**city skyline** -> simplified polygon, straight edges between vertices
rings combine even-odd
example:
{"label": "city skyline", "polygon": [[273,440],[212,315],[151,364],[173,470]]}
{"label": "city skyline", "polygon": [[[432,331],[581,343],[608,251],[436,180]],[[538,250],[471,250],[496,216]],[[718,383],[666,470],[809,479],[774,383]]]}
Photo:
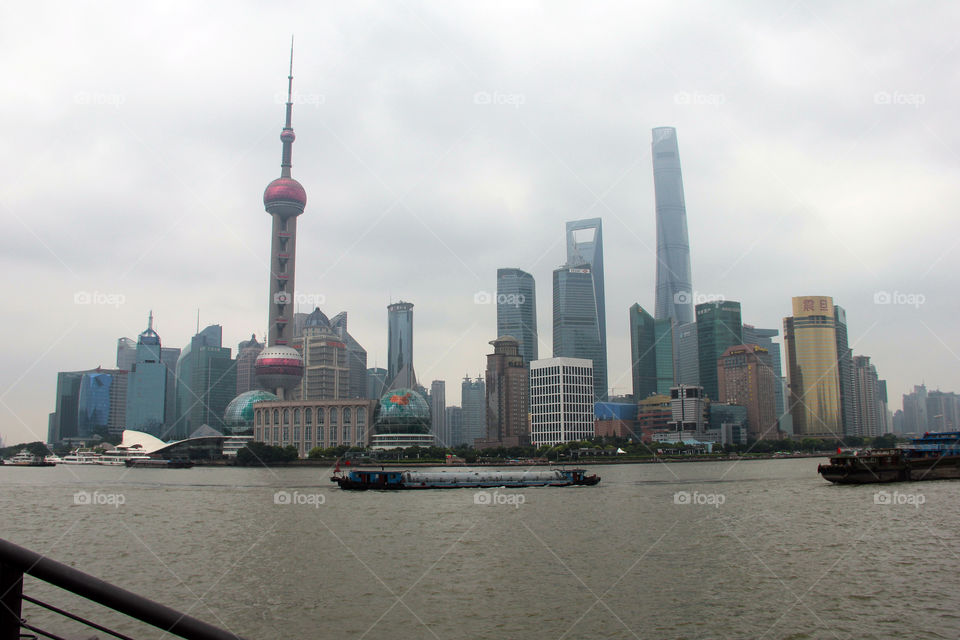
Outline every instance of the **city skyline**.
{"label": "city skyline", "polygon": [[[386,53],[376,45],[382,24],[347,42],[322,37],[326,28],[354,13],[339,8],[298,33],[298,178],[312,194],[310,224],[299,230],[297,309],[349,310],[352,333],[368,351],[369,366],[387,364],[382,307],[399,297],[417,303],[417,372],[424,380],[445,379],[453,392],[464,371],[478,375],[495,323],[495,305],[476,306],[477,291],[495,291],[496,268],[516,265],[542,284],[538,323],[541,355],[549,353],[550,313],[541,294],[561,251],[557,236],[565,221],[596,216],[604,219],[609,385],[619,394],[630,390],[628,307],[635,302],[653,308],[655,244],[650,128],[671,125],[683,137],[684,187],[689,210],[695,296],[719,295],[742,303],[744,323],[781,328],[792,296],[819,291],[847,309],[851,350],[869,356],[888,383],[892,411],[916,383],[949,391],[960,387],[954,353],[957,301],[945,287],[958,262],[951,232],[949,206],[956,198],[954,126],[945,112],[953,90],[911,70],[949,68],[948,43],[898,32],[896,9],[868,37],[853,18],[830,10],[819,17],[844,38],[817,54],[836,58],[828,71],[811,75],[815,62],[789,61],[790,86],[772,77],[761,56],[717,33],[698,46],[732,48],[700,71],[691,57],[671,61],[674,74],[654,71],[658,61],[645,49],[696,38],[697,25],[683,19],[659,36],[655,26],[611,26],[606,35],[584,35],[599,48],[590,60],[623,77],[646,75],[642,88],[618,89],[600,106],[592,96],[611,95],[603,80],[567,70],[559,51],[537,34],[508,46],[513,54],[537,48],[549,73],[568,73],[564,84],[510,55],[516,70],[482,55],[493,46],[490,18],[471,14],[478,51],[462,50],[445,19],[421,51],[406,51],[404,63],[424,70],[452,42],[473,74],[445,62],[426,88],[401,88],[394,99],[350,81],[371,75],[374,85],[390,81],[376,66]],[[89,38],[69,43],[89,61],[80,72],[44,57],[12,78],[10,148],[25,152],[1,156],[10,186],[0,198],[11,229],[3,255],[11,272],[30,268],[40,313],[11,353],[1,380],[7,421],[2,435],[7,442],[42,439],[54,404],[56,372],[112,366],[117,337],[136,337],[150,308],[165,345],[185,347],[194,331],[199,306],[203,325],[222,324],[227,347],[264,332],[265,221],[258,200],[263,182],[275,173],[278,77],[285,70],[288,27],[263,14],[264,37],[238,48],[224,34],[192,40],[185,51],[196,64],[169,66],[163,40],[151,34],[135,47],[146,52],[136,63],[116,53],[134,45],[132,37],[100,24]],[[772,11],[731,8],[770,54],[791,40]],[[15,37],[0,46],[9,59],[27,59],[36,46],[55,49],[61,29],[32,43]],[[9,283],[0,313],[10,327],[23,318],[23,297]],[[430,35],[415,18],[402,16],[392,28],[411,36]],[[861,67],[890,47],[909,52],[906,60]],[[942,8],[923,19],[947,24],[953,9]],[[718,73],[747,61],[737,83]],[[232,93],[208,97],[211,76]],[[382,146],[384,138],[407,150],[403,158]],[[28,21],[35,8],[9,9]],[[27,253],[16,238],[40,241]],[[554,20],[570,22],[574,17],[557,8]],[[51,175],[58,183],[58,195],[49,195]],[[431,21],[444,14],[419,8]],[[836,151],[824,158],[824,140]],[[230,61],[217,51],[236,51]]]}

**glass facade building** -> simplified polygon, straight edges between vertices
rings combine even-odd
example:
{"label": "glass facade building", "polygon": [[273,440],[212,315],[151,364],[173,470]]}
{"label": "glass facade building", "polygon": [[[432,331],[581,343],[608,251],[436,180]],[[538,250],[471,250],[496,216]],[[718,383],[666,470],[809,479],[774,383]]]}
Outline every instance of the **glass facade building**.
{"label": "glass facade building", "polygon": [[413,304],[402,301],[388,305],[388,368],[387,383],[389,389],[402,388],[413,388],[416,383],[412,362],[413,344]]}
{"label": "glass facade building", "polygon": [[189,345],[182,350],[176,366],[177,388],[177,418],[171,430],[171,437],[184,438],[205,423],[222,433],[225,428],[223,417],[227,406],[236,394],[236,361],[231,358],[231,349],[222,347],[222,328],[218,325],[210,325],[193,337]]}
{"label": "glass facade building", "polygon": [[674,319],[678,325],[694,322],[690,253],[684,193],[676,131],[674,127],[659,127],[652,130],[652,157],[656,210],[657,256],[655,314],[656,319]]}
{"label": "glass facade building", "polygon": [[486,437],[487,424],[486,397],[486,388],[484,379],[479,377],[473,380],[466,376],[462,381],[461,392],[462,417],[461,422],[461,442],[473,447],[475,441]]}
{"label": "glass facade building", "polygon": [[860,435],[858,428],[861,418],[856,398],[855,380],[856,376],[852,351],[849,347],[846,313],[842,307],[834,304],[834,314],[836,338],[837,364],[840,398],[841,422],[844,435]]}
{"label": "glass facade building", "polygon": [[789,409],[792,416],[794,434],[798,436],[822,435],[835,437],[843,434],[841,412],[839,377],[837,366],[837,345],[834,306],[831,298],[826,296],[805,296],[792,298],[793,315],[784,319],[784,341],[789,391]]}
{"label": "glass facade building", "polygon": [[98,433],[104,435],[109,423],[111,404],[111,396],[110,391],[113,380],[113,376],[108,373],[98,372],[83,373],[79,388],[78,399],[78,437],[86,438]]}
{"label": "glass facade building", "polygon": [[536,310],[535,281],[532,275],[517,268],[499,268],[497,272],[497,337],[511,335],[520,341],[520,353],[523,358],[524,364],[528,366],[531,361],[538,359],[538,340]]}
{"label": "glass facade building", "polygon": [[638,304],[630,306],[629,323],[631,335],[631,356],[634,399],[638,401],[655,394],[668,394],[674,379],[673,370],[674,362],[672,320],[668,319],[656,320]]}
{"label": "glass facade building", "polygon": [[741,303],[732,301],[716,301],[696,305],[696,313],[699,373],[699,384],[703,387],[706,397],[712,400],[719,400],[718,363],[722,355],[729,347],[742,344]]}

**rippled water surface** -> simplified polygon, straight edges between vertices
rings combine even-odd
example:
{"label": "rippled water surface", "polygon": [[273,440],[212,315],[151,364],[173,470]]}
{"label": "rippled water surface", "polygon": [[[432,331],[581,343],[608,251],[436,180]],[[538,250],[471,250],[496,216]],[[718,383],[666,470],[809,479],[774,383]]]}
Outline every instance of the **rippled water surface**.
{"label": "rippled water surface", "polygon": [[[209,469],[163,470],[76,466],[0,469],[0,536],[248,638],[497,638],[959,638],[960,627],[960,481],[845,487],[829,485],[816,475],[817,459],[602,466],[600,486],[489,491],[345,492],[329,485],[327,469]],[[26,591],[92,616],[138,637],[159,638],[162,632],[131,623],[28,578]],[[77,629],[28,607],[29,619],[77,638]]]}

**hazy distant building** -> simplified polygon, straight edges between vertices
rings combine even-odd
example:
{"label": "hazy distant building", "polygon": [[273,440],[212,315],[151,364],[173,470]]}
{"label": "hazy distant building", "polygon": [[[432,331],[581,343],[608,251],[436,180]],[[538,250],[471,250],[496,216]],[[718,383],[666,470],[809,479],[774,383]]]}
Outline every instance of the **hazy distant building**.
{"label": "hazy distant building", "polygon": [[700,364],[698,350],[698,337],[697,326],[695,322],[690,322],[676,327],[676,373],[675,384],[699,385],[699,368]]}
{"label": "hazy distant building", "polygon": [[251,335],[249,340],[241,341],[238,345],[236,361],[237,359],[237,383],[236,394],[238,395],[258,388],[255,372],[255,366],[256,360],[265,345],[257,341],[255,335]]}
{"label": "hazy distant building", "polygon": [[837,372],[840,396],[841,423],[844,435],[859,435],[861,420],[859,413],[859,406],[856,399],[857,391],[855,385],[855,369],[852,351],[849,347],[846,313],[842,307],[834,305],[834,313],[837,359]]}
{"label": "hazy distant building", "polygon": [[432,381],[429,397],[431,412],[431,428],[439,447],[450,447],[452,442],[446,423],[445,381],[441,380]]}
{"label": "hazy distant building", "polygon": [[517,338],[520,344],[520,353],[526,365],[538,358],[538,341],[535,284],[533,275],[516,268],[499,268],[497,272],[497,289],[496,293],[497,317],[497,336],[511,335]]}
{"label": "hazy distant building", "polygon": [[929,431],[955,431],[960,430],[960,397],[956,393],[937,390],[928,392],[925,402]]}
{"label": "hazy distant building", "polygon": [[903,432],[908,433],[921,434],[930,430],[927,412],[927,390],[925,385],[915,385],[912,393],[903,395]]}
{"label": "hazy distant building", "polygon": [[652,163],[653,167],[656,217],[657,247],[655,319],[673,319],[678,326],[694,321],[692,277],[685,202],[676,131],[674,127],[659,127],[652,130]]}
{"label": "hazy distant building", "polygon": [[369,399],[378,399],[387,391],[387,380],[388,372],[385,368],[374,367],[367,370],[367,392],[366,397]]}
{"label": "hazy distant building", "polygon": [[483,438],[486,433],[486,395],[484,379],[479,377],[473,380],[466,375],[462,381],[461,394],[462,416],[461,438],[466,444],[473,446],[475,440]]}
{"label": "hazy distant building", "polygon": [[507,447],[528,446],[530,442],[530,434],[528,425],[529,403],[529,373],[520,351],[519,341],[512,336],[502,336],[490,343],[494,348],[494,353],[488,355],[485,381],[486,409],[486,433],[484,438],[474,443],[476,447]]}
{"label": "hazy distant building", "polygon": [[413,388],[416,384],[412,358],[413,352],[413,304],[402,301],[388,305],[388,388]]}
{"label": "hazy distant building", "polygon": [[331,327],[344,343],[347,349],[348,386],[346,398],[362,398],[367,397],[367,352],[347,330],[347,311],[339,313],[330,320]]}
{"label": "hazy distant building", "polygon": [[177,417],[172,429],[171,437],[184,438],[205,423],[222,433],[225,427],[223,418],[226,407],[236,395],[236,363],[231,356],[231,349],[222,347],[222,329],[220,325],[210,325],[193,337],[190,342],[182,351],[176,367],[177,389]]}
{"label": "hazy distant building", "polygon": [[655,394],[668,394],[674,379],[673,327],[671,319],[656,320],[638,304],[633,304],[629,311],[629,324],[631,339],[631,360],[634,398],[638,401]]}
{"label": "hazy distant building", "polygon": [[593,363],[588,359],[559,357],[533,361],[530,366],[530,385],[531,443],[537,446],[582,440],[594,436],[594,396]]}
{"label": "hazy distant building", "polygon": [[709,302],[697,305],[695,309],[696,317],[699,367],[699,382],[708,398],[715,400],[719,398],[718,365],[720,358],[729,347],[742,344],[741,306],[739,302],[725,300]]}
{"label": "hazy distant building", "polygon": [[880,435],[880,425],[879,406],[877,396],[878,378],[875,366],[871,364],[868,356],[858,356],[852,358],[854,369],[854,402],[855,410],[858,420],[855,426],[853,435],[865,437],[874,437]]}
{"label": "hazy distant building", "polygon": [[445,410],[445,417],[446,427],[448,431],[450,442],[448,446],[453,447],[459,446],[465,443],[463,435],[463,425],[462,420],[463,416],[461,407],[457,406],[448,406]]}
{"label": "hazy distant building", "polygon": [[832,298],[825,296],[801,296],[792,299],[793,315],[784,319],[784,341],[789,388],[789,404],[792,417],[794,434],[801,437],[812,436],[836,437],[843,434],[841,414],[835,321]]}
{"label": "hazy distant building", "polygon": [[122,337],[117,340],[116,368],[120,370],[129,371],[136,360],[136,350],[137,344],[133,339]]}
{"label": "hazy distant building", "polygon": [[894,432],[892,420],[892,416],[890,412],[887,391],[887,381],[883,379],[879,379],[877,383],[877,398],[879,414],[879,421],[878,426],[880,434],[884,434]]}
{"label": "hazy distant building", "polygon": [[780,430],[792,433],[792,429],[788,431],[785,424],[790,422],[789,413],[786,409],[785,402],[786,381],[783,370],[780,344],[772,340],[779,335],[779,330],[759,328],[751,325],[743,324],[742,329],[743,344],[755,344],[766,349],[769,356],[770,366],[776,379],[775,392],[775,409]]}
{"label": "hazy distant building", "polygon": [[718,376],[719,394],[716,400],[721,403],[741,405],[747,407],[747,425],[750,438],[759,440],[764,439],[771,440],[779,438],[775,398],[775,389],[778,382],[770,362],[769,352],[765,348],[752,344],[731,346],[723,353],[718,363]]}

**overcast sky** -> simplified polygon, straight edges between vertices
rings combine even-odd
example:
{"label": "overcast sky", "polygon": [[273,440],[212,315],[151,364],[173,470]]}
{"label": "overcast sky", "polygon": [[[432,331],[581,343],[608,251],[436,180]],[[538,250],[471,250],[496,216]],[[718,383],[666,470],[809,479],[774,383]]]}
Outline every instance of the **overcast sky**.
{"label": "overcast sky", "polygon": [[[270,220],[261,202],[264,186],[278,175],[290,34],[296,34],[293,174],[306,188],[309,203],[298,223],[297,287],[301,300],[319,300],[328,317],[346,309],[351,332],[368,351],[368,366],[386,365],[387,303],[401,299],[414,303],[414,366],[421,382],[446,379],[448,404],[459,403],[461,377],[481,373],[496,330],[494,305],[475,305],[475,293],[494,290],[497,267],[521,267],[536,276],[541,357],[551,354],[551,271],[564,262],[563,222],[588,217],[603,218],[610,385],[616,394],[630,392],[628,306],[654,307],[655,223],[650,147],[652,127],[677,126],[686,198],[695,291],[741,301],[745,323],[781,329],[794,295],[830,295],[847,310],[853,351],[870,356],[889,385],[892,410],[913,384],[960,391],[957,294],[960,133],[957,116],[960,3],[800,2],[736,3],[396,2],[292,3],[6,3],[0,10],[0,55],[5,62],[0,88],[0,203],[3,280],[0,309],[7,345],[0,378],[0,434],[8,444],[46,438],[47,414],[54,409],[56,371],[114,366],[116,338],[140,333],[152,308],[165,346],[184,346],[197,324],[223,324],[226,347],[266,330]],[[85,292],[93,304],[74,303]]]}

